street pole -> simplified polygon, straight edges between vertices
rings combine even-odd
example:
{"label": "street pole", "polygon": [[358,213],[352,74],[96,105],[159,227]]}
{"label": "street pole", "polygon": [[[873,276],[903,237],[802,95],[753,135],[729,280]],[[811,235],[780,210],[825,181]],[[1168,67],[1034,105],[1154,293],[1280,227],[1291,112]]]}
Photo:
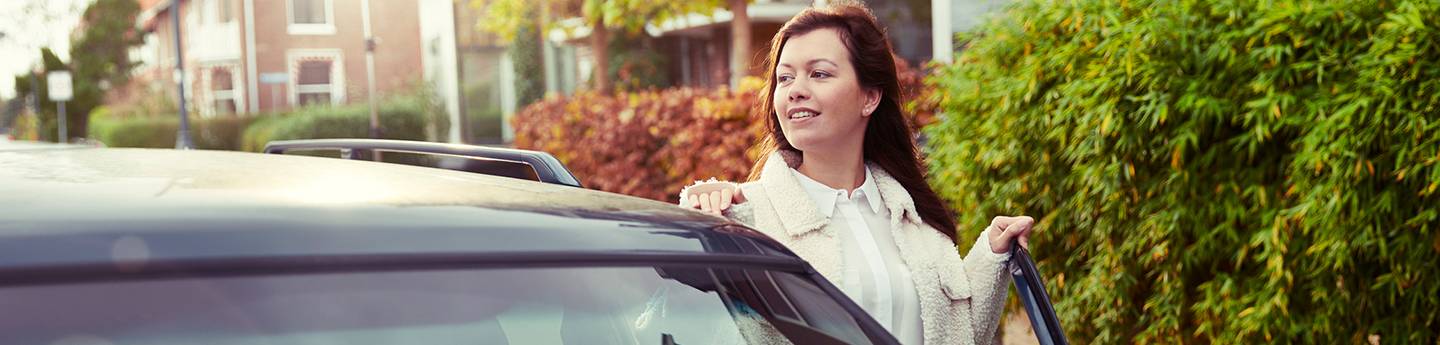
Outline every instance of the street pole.
{"label": "street pole", "polygon": [[370,124],[370,137],[376,139],[380,138],[380,126],[379,124],[376,95],[375,74],[374,53],[376,46],[376,41],[372,34],[370,22],[370,0],[364,0],[362,3],[362,24],[364,32],[365,40],[367,83],[367,98],[369,106]]}
{"label": "street pole", "polygon": [[[374,58],[374,53],[377,42],[375,38],[372,34],[370,22],[370,0],[364,0],[362,3],[362,23],[365,39],[367,83],[367,99],[369,107],[370,123],[370,137],[378,140],[381,136],[381,128],[379,123],[376,94]],[[382,161],[382,152],[378,150],[372,150],[372,161]]]}
{"label": "street pole", "polygon": [[182,0],[174,0],[171,4],[171,11],[172,25],[174,33],[174,43],[176,54],[176,67],[175,71],[177,82],[177,86],[179,109],[179,128],[176,135],[176,149],[193,149],[193,144],[189,132],[189,126],[186,100],[185,95],[185,79],[182,46],[180,18],[180,7]]}
{"label": "street pole", "polygon": [[57,120],[58,128],[57,143],[68,143],[68,136],[66,102],[72,100],[73,96],[73,91],[72,78],[70,72],[65,70],[48,71],[46,77],[48,98],[52,101],[57,102]]}
{"label": "street pole", "polygon": [[68,142],[67,128],[66,103],[65,101],[57,102],[58,111],[57,109],[58,131],[58,142],[63,144]]}

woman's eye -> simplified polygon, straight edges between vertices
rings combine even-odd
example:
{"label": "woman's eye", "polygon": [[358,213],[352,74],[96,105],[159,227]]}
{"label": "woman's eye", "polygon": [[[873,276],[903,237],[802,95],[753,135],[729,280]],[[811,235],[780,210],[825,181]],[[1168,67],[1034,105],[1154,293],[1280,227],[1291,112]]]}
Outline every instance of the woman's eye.
{"label": "woman's eye", "polygon": [[789,75],[782,75],[777,78],[777,80],[781,83],[786,83],[793,79],[793,77]]}
{"label": "woman's eye", "polygon": [[829,73],[821,71],[816,71],[811,73],[811,78],[815,78],[817,79],[822,78],[826,78],[831,76]]}

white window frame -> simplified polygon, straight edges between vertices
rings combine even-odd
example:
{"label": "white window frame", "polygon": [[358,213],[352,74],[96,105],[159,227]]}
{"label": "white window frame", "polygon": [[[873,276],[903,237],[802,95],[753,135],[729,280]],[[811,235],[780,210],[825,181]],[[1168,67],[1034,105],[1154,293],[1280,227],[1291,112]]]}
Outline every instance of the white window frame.
{"label": "white window frame", "polygon": [[[331,77],[329,90],[331,105],[339,105],[345,103],[345,81],[343,56],[340,49],[291,49],[286,51],[287,70],[288,76],[287,87],[289,104],[293,107],[299,107],[299,96],[301,92],[299,83],[299,62],[309,58],[321,57],[328,58],[331,62]],[[305,92],[317,92],[308,90]]]}
{"label": "white window frame", "polygon": [[[199,67],[197,77],[202,79],[195,86],[197,87],[195,101],[201,102],[198,107],[201,116],[210,117],[221,115],[234,116],[248,112],[243,101],[245,94],[240,88],[243,84],[238,74],[239,68],[237,63],[230,62],[226,63],[205,64]],[[230,90],[214,90],[215,81],[214,74],[215,69],[227,69],[231,74]],[[226,99],[231,100],[235,106],[234,114],[221,114],[215,106],[215,102]]]}
{"label": "white window frame", "polygon": [[[207,75],[211,83],[208,90],[211,94],[211,98],[208,104],[213,115],[225,115],[234,116],[244,112],[244,108],[241,104],[240,94],[239,89],[240,85],[236,65],[216,65],[206,69]],[[214,75],[216,69],[224,69],[228,71],[230,75],[230,90],[215,90],[214,85]],[[229,114],[222,114],[216,106],[216,103],[223,100],[230,100],[234,105],[234,112]]]}
{"label": "white window frame", "polygon": [[316,0],[323,1],[325,5],[324,9],[326,21],[322,24],[300,23],[295,23],[294,12],[294,0],[286,0],[287,28],[287,33],[293,35],[334,35],[336,31],[334,13],[334,0]]}

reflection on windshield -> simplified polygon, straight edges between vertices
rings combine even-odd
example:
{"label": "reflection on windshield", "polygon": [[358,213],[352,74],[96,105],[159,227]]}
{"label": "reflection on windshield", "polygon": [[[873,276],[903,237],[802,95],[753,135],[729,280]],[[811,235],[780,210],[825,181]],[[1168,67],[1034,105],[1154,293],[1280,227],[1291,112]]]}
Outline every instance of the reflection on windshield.
{"label": "reflection on windshield", "polygon": [[753,270],[688,267],[599,267],[460,270],[210,278],[0,288],[0,333],[17,343],[38,344],[85,340],[97,344],[379,344],[406,343],[439,344],[735,344],[790,342],[802,344],[869,343],[850,315],[805,278],[787,273]]}

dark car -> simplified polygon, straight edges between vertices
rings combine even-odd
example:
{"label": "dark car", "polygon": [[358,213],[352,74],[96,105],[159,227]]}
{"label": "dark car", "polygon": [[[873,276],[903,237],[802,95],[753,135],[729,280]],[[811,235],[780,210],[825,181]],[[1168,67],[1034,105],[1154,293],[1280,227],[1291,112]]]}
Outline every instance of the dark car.
{"label": "dark car", "polygon": [[361,161],[253,153],[25,145],[18,149],[0,148],[0,344],[741,344],[777,335],[799,344],[895,344],[894,338],[808,265],[773,240],[728,221],[664,203],[574,187],[579,183],[548,183],[456,171]]}

